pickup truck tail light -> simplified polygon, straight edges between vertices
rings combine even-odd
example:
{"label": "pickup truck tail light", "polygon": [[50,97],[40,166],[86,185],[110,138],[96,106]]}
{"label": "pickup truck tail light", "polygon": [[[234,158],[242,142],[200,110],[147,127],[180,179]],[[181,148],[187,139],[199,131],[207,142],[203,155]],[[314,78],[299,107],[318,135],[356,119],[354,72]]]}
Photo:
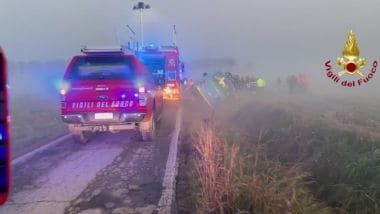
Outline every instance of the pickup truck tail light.
{"label": "pickup truck tail light", "polygon": [[60,89],[60,96],[61,94],[60,98],[62,103],[66,101],[66,96],[67,90],[66,92],[63,88],[61,91]]}
{"label": "pickup truck tail light", "polygon": [[139,93],[145,93],[146,91],[145,87],[139,87]]}
{"label": "pickup truck tail light", "polygon": [[64,96],[65,96],[67,91],[63,89],[61,89],[60,92],[61,95]]}
{"label": "pickup truck tail light", "polygon": [[62,84],[60,92],[61,98],[64,98],[67,93],[68,92],[70,88],[70,84],[68,82],[64,81]]}
{"label": "pickup truck tail light", "polygon": [[139,106],[145,106],[147,105],[148,95],[145,87],[139,87]]}

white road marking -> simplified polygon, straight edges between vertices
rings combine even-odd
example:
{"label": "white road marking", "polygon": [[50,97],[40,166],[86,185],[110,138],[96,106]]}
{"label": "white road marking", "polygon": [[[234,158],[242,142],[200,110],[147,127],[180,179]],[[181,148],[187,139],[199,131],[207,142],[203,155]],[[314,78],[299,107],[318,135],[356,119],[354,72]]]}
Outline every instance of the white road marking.
{"label": "white road marking", "polygon": [[14,165],[19,164],[17,163],[23,162],[27,160],[31,157],[35,155],[37,153],[47,149],[56,145],[59,143],[68,139],[72,136],[71,134],[67,134],[57,139],[52,141],[45,145],[38,148],[23,155],[11,161],[11,164]]}
{"label": "white road marking", "polygon": [[0,207],[0,214],[5,213],[9,214],[17,213],[40,214],[63,213],[65,208],[69,205],[69,202],[77,197],[87,186],[90,181],[95,178],[98,172],[110,164],[124,150],[121,146],[116,144],[103,142],[93,142],[87,145],[85,149],[77,151],[64,159],[52,170],[46,174],[41,175],[33,184],[34,188],[20,191],[15,193],[11,193],[11,197],[6,204]]}
{"label": "white road marking", "polygon": [[166,165],[165,173],[162,184],[163,188],[162,194],[158,204],[158,209],[159,213],[166,214],[171,213],[171,208],[173,201],[175,193],[175,179],[177,174],[177,170],[178,166],[177,161],[178,139],[181,127],[182,117],[182,107],[180,107],[177,112],[176,119],[175,127],[170,144],[169,153]]}

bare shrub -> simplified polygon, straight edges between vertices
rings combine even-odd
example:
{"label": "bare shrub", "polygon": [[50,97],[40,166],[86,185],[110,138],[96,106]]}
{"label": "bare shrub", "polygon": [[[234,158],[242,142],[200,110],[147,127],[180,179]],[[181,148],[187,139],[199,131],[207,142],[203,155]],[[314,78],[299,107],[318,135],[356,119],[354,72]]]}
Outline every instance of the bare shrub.
{"label": "bare shrub", "polygon": [[[198,134],[198,140],[196,141],[195,148],[198,152],[197,167],[197,175],[199,176],[199,180],[201,184],[200,193],[200,202],[203,209],[208,212],[224,213],[226,209],[231,206],[235,192],[234,178],[232,170],[236,169],[237,148],[235,147],[229,148],[223,143],[220,140],[216,135],[215,131],[209,126],[203,124]],[[223,155],[227,153],[227,157]]]}
{"label": "bare shrub", "polygon": [[[200,183],[199,196],[199,202],[201,206],[200,212],[213,213],[321,213],[328,213],[328,209],[324,209],[311,195],[305,188],[305,178],[309,175],[296,165],[288,166],[267,159],[265,151],[265,144],[260,142],[260,139],[253,141],[249,138],[239,137],[232,142],[227,142],[225,137],[219,134],[213,123],[204,123],[200,128],[194,140],[194,146],[197,152],[196,173]],[[241,145],[247,145],[248,139],[250,147],[241,147]]]}

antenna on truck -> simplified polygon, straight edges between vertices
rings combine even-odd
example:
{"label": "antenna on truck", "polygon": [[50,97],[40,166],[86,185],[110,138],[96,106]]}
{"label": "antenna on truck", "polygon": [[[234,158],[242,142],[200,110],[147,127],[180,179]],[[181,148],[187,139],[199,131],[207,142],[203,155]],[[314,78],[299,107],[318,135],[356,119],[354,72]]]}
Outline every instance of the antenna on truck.
{"label": "antenna on truck", "polygon": [[176,25],[173,25],[173,42],[174,46],[177,46],[177,34]]}
{"label": "antenna on truck", "polygon": [[138,48],[139,44],[137,40],[134,38],[136,38],[136,34],[135,32],[130,25],[126,25],[129,30],[133,35],[133,36],[128,37],[130,38],[128,42],[128,49],[131,50],[136,50]]}
{"label": "antenna on truck", "polygon": [[136,35],[135,31],[128,25],[127,24],[127,28],[131,31],[134,36]]}

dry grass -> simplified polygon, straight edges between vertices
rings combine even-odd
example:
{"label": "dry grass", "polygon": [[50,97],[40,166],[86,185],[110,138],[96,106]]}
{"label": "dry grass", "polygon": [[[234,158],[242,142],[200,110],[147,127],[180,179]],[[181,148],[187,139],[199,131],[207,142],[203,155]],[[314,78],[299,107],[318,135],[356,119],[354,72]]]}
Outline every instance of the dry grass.
{"label": "dry grass", "polygon": [[[312,175],[305,180],[312,182],[308,187],[315,197],[334,208],[334,212],[341,213],[378,213],[380,202],[380,188],[379,184],[380,172],[378,167],[380,162],[378,152],[380,148],[379,139],[373,129],[373,125],[369,126],[365,113],[370,114],[369,110],[363,104],[361,109],[353,109],[353,105],[341,106],[341,103],[324,103],[316,104],[311,100],[300,100],[288,102],[281,100],[256,99],[255,102],[246,103],[237,110],[230,112],[224,109],[225,121],[236,120],[240,123],[234,123],[230,127],[232,133],[238,130],[242,134],[250,134],[248,138],[253,139],[260,135],[261,130],[266,130],[261,136],[265,144],[264,149],[268,159],[280,162],[284,165],[300,165]],[[246,141],[240,144],[246,149],[251,147],[252,142]],[[375,116],[371,116],[375,122],[379,122]]]}
{"label": "dry grass", "polygon": [[[379,133],[380,121],[378,104],[372,103],[366,105],[363,100],[351,103],[349,100],[319,99],[307,97],[279,97],[240,94],[220,104],[212,114],[203,113],[200,117],[195,114],[206,111],[195,103],[186,104],[188,117],[187,124],[195,134],[192,141],[195,148],[194,181],[196,188],[192,190],[198,194],[199,213],[379,213],[380,201],[380,152]],[[214,114],[212,122],[200,122]]]}
{"label": "dry grass", "polygon": [[236,164],[238,163],[237,156],[238,151],[236,147],[229,147],[222,143],[212,130],[207,126],[203,126],[198,136],[198,142],[195,146],[199,156],[197,163],[197,174],[199,177],[201,185],[200,191],[201,201],[201,205],[205,211],[223,213],[230,208],[233,201],[236,196],[236,189],[234,177],[234,172],[237,168]]}
{"label": "dry grass", "polygon": [[209,213],[321,213],[328,213],[328,209],[323,209],[321,205],[312,198],[311,194],[306,191],[304,179],[309,175],[304,172],[296,165],[290,166],[286,166],[268,159],[265,154],[265,146],[259,139],[255,142],[251,142],[251,148],[247,149],[241,150],[239,140],[249,140],[247,139],[238,139],[232,144],[227,143],[222,136],[218,134],[214,124],[210,123],[205,123],[200,129],[195,141],[195,147],[198,156],[196,164],[197,168],[196,172],[198,176],[200,184],[199,195],[201,208],[200,212]]}

